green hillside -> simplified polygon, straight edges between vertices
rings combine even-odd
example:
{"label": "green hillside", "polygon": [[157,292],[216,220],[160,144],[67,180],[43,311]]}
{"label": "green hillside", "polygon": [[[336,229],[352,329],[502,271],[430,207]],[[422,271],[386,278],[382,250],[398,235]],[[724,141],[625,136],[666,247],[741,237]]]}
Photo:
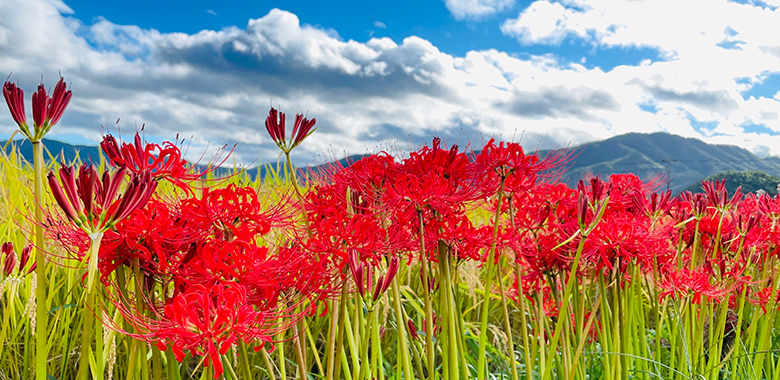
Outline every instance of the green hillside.
{"label": "green hillside", "polygon": [[[741,185],[743,192],[755,192],[762,189],[771,195],[777,195],[777,187],[780,182],[780,177],[771,175],[760,171],[728,171],[719,173],[706,178],[707,181],[725,180],[725,186],[731,195]],[[701,181],[688,186],[685,190],[696,192],[702,190]]]}

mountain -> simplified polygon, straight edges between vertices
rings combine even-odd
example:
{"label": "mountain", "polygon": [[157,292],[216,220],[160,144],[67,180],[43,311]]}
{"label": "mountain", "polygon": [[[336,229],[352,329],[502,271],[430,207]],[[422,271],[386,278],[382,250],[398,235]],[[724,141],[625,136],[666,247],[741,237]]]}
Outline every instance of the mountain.
{"label": "mountain", "polygon": [[[671,189],[676,193],[682,191],[689,185],[716,174],[728,171],[759,171],[771,175],[780,177],[780,158],[776,157],[761,158],[742,148],[730,145],[712,145],[697,139],[682,137],[665,133],[642,134],[638,133],[631,133],[566,149],[566,153],[571,153],[572,160],[562,179],[572,186],[581,178],[590,174],[605,177],[615,173],[634,173],[644,179],[665,177],[668,169]],[[72,145],[54,140],[43,140],[47,148],[54,156],[63,151],[67,162],[72,160],[78,155],[83,161],[90,158],[96,162],[100,156],[99,148],[95,146]],[[32,153],[31,144],[27,141],[16,140],[11,143],[17,145],[26,159],[32,162]],[[317,173],[327,173],[336,162],[308,168]],[[338,161],[340,165],[345,166],[360,159],[363,155],[354,155]],[[253,177],[257,175],[258,169],[249,169],[248,174]],[[264,166],[260,171],[260,175],[264,178],[267,171]],[[215,174],[229,173],[233,170],[223,169]],[[545,156],[552,151],[539,151],[540,156]]]}
{"label": "mountain", "polygon": [[[727,171],[707,177],[703,180],[708,181],[725,180],[725,185],[730,195],[741,185],[743,193],[754,193],[760,189],[764,190],[768,194],[773,196],[777,194],[777,187],[780,182],[780,177],[757,171]],[[702,186],[700,180],[699,182],[692,184],[685,189],[694,192],[702,192]]]}
{"label": "mountain", "polygon": [[[73,145],[55,140],[47,139],[43,139],[44,147],[44,159],[49,162],[51,153],[59,162],[64,154],[65,161],[69,163],[78,158],[83,162],[100,162],[100,158],[102,153],[99,146]],[[9,154],[13,146],[17,148],[17,152],[20,152],[24,159],[31,163],[33,162],[33,154],[32,145],[28,139],[18,139],[13,141],[3,150]],[[0,149],[4,146],[7,141],[0,140]]]}
{"label": "mountain", "polygon": [[[567,151],[572,153],[573,162],[562,178],[571,185],[587,174],[599,175],[604,178],[613,173],[633,173],[645,179],[661,176],[665,179],[668,168],[671,189],[677,194],[692,183],[698,183],[705,178],[726,171],[759,171],[776,176],[780,176],[780,158],[774,157],[761,158],[742,148],[730,145],[713,145],[694,138],[686,138],[665,133],[642,134],[636,133],[629,133],[571,148]],[[539,155],[546,155],[550,151],[542,151]]]}

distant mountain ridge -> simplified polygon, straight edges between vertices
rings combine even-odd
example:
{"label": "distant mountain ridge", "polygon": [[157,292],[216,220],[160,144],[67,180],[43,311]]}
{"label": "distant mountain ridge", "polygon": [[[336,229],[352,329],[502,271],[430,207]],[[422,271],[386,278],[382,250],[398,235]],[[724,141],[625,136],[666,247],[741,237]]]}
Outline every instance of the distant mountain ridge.
{"label": "distant mountain ridge", "polygon": [[[780,176],[780,158],[776,157],[761,158],[743,148],[731,145],[720,145],[708,144],[698,139],[682,137],[665,133],[642,134],[638,133],[629,133],[604,140],[581,145],[573,148],[574,161],[562,178],[571,185],[587,174],[598,175],[604,177],[617,173],[633,173],[644,179],[660,176],[664,177],[669,169],[671,190],[676,193],[681,191],[691,184],[718,173],[729,171],[759,171],[776,176]],[[541,156],[546,154],[550,151],[542,151]]]}
{"label": "distant mountain ridge", "polygon": [[[604,177],[617,173],[633,173],[644,179],[665,175],[669,168],[671,189],[676,193],[690,185],[715,174],[727,171],[759,171],[775,176],[780,176],[780,158],[776,157],[761,158],[742,148],[731,145],[713,145],[694,138],[686,138],[665,133],[642,134],[638,133],[630,133],[613,137],[602,141],[593,142],[566,149],[572,153],[573,160],[569,168],[563,175],[563,180],[572,186],[578,180],[588,174],[598,175]],[[94,161],[98,161],[101,153],[98,146],[72,145],[54,140],[43,140],[47,148],[54,156],[63,152],[67,161],[73,160],[77,154],[84,162],[90,158]],[[12,144],[16,145],[27,161],[32,161],[32,147],[28,141],[15,140]],[[344,167],[366,155],[354,155],[337,161]],[[314,172],[322,172],[332,167],[336,162],[310,167]],[[247,173],[253,176],[257,175],[258,170],[250,169]],[[216,174],[232,172],[231,168],[221,170]],[[550,150],[538,152],[542,156],[549,154]],[[264,176],[266,171],[261,168],[260,175]]]}

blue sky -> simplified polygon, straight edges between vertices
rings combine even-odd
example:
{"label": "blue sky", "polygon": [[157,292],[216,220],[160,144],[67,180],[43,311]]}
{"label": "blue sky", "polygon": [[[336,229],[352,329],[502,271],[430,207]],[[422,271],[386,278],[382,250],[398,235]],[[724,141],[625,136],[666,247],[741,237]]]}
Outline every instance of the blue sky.
{"label": "blue sky", "polygon": [[249,1],[219,2],[199,0],[189,1],[166,1],[136,0],[121,2],[80,0],[66,2],[74,12],[73,16],[88,25],[97,19],[105,18],[116,24],[133,25],[166,33],[182,32],[191,34],[204,30],[218,30],[232,26],[244,27],[249,19],[268,14],[275,7],[297,14],[301,21],[337,33],[341,39],[365,42],[374,37],[387,37],[399,42],[410,35],[427,39],[443,52],[454,55],[465,55],[468,51],[493,49],[522,56],[552,54],[569,61],[582,62],[583,56],[587,67],[600,67],[607,70],[622,64],[637,64],[646,59],[661,60],[656,48],[616,47],[599,47],[580,39],[570,39],[559,45],[536,44],[523,46],[501,32],[500,25],[505,19],[516,15],[532,2],[528,1],[514,2],[500,11],[474,19],[460,20],[455,18],[442,1],[383,1],[371,0],[363,1],[345,0],[337,3],[316,1],[253,2]]}
{"label": "blue sky", "polygon": [[[112,129],[117,118],[124,132],[145,125],[147,134],[156,140],[190,135],[194,149],[239,143],[236,158],[247,163],[277,154],[261,125],[270,103],[289,113],[304,112],[318,119],[318,138],[302,147],[299,160],[309,161],[326,152],[336,156],[415,145],[437,135],[456,143],[478,145],[487,138],[520,139],[527,148],[546,148],[598,140],[629,132],[668,132],[716,143],[739,145],[759,154],[780,155],[780,43],[777,39],[780,0],[490,0],[368,1],[277,1],[243,2],[129,0],[124,2],[69,0],[3,0],[0,7],[0,37],[0,69],[30,93],[43,75],[49,87],[60,71],[75,91],[73,103],[51,137],[78,143],[90,143],[100,138],[100,125]],[[14,127],[9,116],[0,112],[0,135],[9,136]]]}

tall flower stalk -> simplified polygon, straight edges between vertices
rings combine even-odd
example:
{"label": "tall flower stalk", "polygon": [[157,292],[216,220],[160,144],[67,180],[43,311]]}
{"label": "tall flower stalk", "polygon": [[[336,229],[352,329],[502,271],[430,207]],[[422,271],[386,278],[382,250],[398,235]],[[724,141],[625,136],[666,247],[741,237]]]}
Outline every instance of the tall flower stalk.
{"label": "tall flower stalk", "polygon": [[23,136],[29,140],[33,147],[34,175],[35,217],[35,227],[36,247],[35,252],[37,285],[36,292],[36,341],[35,374],[36,380],[46,380],[48,375],[47,371],[48,339],[47,321],[48,308],[47,303],[47,280],[46,271],[45,244],[43,226],[43,215],[40,207],[43,203],[44,162],[43,155],[43,139],[51,129],[61,118],[72,96],[72,92],[68,90],[63,78],[61,76],[50,97],[43,84],[38,85],[38,90],[32,95],[33,127],[31,131],[27,123],[23,90],[13,83],[6,80],[3,86],[3,94],[12,116]]}

